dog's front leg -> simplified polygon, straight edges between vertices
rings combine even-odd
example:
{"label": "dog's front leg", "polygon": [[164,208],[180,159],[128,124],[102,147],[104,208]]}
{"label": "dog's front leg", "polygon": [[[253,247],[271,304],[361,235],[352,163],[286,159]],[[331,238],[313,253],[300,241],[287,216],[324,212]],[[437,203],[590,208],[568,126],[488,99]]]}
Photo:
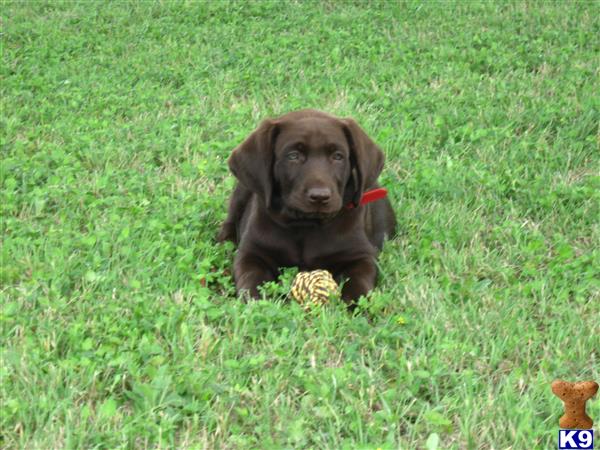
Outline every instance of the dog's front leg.
{"label": "dog's front leg", "polygon": [[268,264],[256,255],[241,252],[236,255],[234,263],[234,276],[237,293],[242,296],[245,292],[253,298],[259,298],[258,286],[265,282],[275,280],[275,274]]}
{"label": "dog's front leg", "polygon": [[373,258],[369,256],[358,260],[345,267],[341,274],[343,278],[348,278],[342,289],[342,299],[347,302],[356,301],[361,295],[365,295],[374,288],[377,274],[377,270],[375,262]]}

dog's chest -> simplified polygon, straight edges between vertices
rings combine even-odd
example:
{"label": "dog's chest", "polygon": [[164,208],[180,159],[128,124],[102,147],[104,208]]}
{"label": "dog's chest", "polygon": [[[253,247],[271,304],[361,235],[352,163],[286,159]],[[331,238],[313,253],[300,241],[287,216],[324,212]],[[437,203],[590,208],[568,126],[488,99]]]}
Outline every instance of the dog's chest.
{"label": "dog's chest", "polygon": [[290,250],[285,261],[280,261],[281,266],[295,266],[302,270],[311,270],[328,268],[337,262],[345,260],[352,251],[351,247],[344,237],[328,234],[323,235],[317,232],[300,237],[296,237],[288,248]]}
{"label": "dog's chest", "polygon": [[372,248],[365,231],[363,219],[357,210],[354,216],[349,217],[350,220],[341,220],[328,226],[304,227],[284,227],[270,221],[261,221],[261,216],[254,216],[257,221],[253,229],[259,229],[263,232],[252,235],[252,243],[262,254],[266,256],[265,260],[269,262],[275,269],[281,267],[297,267],[301,270],[330,269],[343,265],[356,258],[372,252]]}
{"label": "dog's chest", "polygon": [[304,238],[296,241],[296,264],[302,269],[311,269],[318,268],[319,261],[330,257],[331,253],[331,249],[336,247],[335,243],[331,242],[331,239],[327,239],[328,242],[318,236],[308,236]]}

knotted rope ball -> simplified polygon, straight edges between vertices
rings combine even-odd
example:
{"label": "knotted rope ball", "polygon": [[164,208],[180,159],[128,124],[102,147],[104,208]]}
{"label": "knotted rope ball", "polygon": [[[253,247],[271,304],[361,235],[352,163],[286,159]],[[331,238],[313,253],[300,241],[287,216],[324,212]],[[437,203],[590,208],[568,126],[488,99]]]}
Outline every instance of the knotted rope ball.
{"label": "knotted rope ball", "polygon": [[316,270],[309,272],[299,272],[296,276],[292,284],[291,293],[293,298],[299,303],[303,305],[307,308],[327,303],[329,296],[338,292],[339,288],[332,276],[327,270]]}

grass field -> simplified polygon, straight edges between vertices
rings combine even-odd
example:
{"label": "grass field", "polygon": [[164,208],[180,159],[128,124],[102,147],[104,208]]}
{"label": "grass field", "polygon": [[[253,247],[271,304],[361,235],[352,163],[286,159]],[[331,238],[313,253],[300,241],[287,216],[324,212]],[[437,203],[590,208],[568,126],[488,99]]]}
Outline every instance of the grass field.
{"label": "grass field", "polygon": [[[549,390],[553,379],[600,381],[600,95],[600,2],[405,2],[159,2],[27,2],[3,2],[1,9],[1,283],[0,446],[4,448],[380,448],[529,449],[556,448],[561,403]],[[236,300],[230,270],[234,248],[213,242],[234,182],[224,163],[229,153],[263,118],[310,106],[356,119],[385,152],[388,160],[381,181],[389,189],[399,223],[399,235],[383,249],[379,286],[354,315],[337,303],[307,314],[285,297],[293,271],[286,271],[281,284],[266,285],[263,300],[245,305]],[[600,399],[589,403],[589,414],[600,424]]]}

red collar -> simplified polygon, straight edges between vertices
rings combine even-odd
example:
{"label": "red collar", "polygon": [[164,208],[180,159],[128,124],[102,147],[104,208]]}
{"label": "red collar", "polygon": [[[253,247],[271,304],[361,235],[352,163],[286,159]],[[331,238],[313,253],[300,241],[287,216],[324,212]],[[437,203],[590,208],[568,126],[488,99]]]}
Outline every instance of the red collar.
{"label": "red collar", "polygon": [[383,188],[377,188],[364,192],[360,200],[359,205],[356,205],[352,202],[346,205],[346,209],[351,209],[355,207],[364,205],[365,204],[385,198],[387,195],[387,189]]}

